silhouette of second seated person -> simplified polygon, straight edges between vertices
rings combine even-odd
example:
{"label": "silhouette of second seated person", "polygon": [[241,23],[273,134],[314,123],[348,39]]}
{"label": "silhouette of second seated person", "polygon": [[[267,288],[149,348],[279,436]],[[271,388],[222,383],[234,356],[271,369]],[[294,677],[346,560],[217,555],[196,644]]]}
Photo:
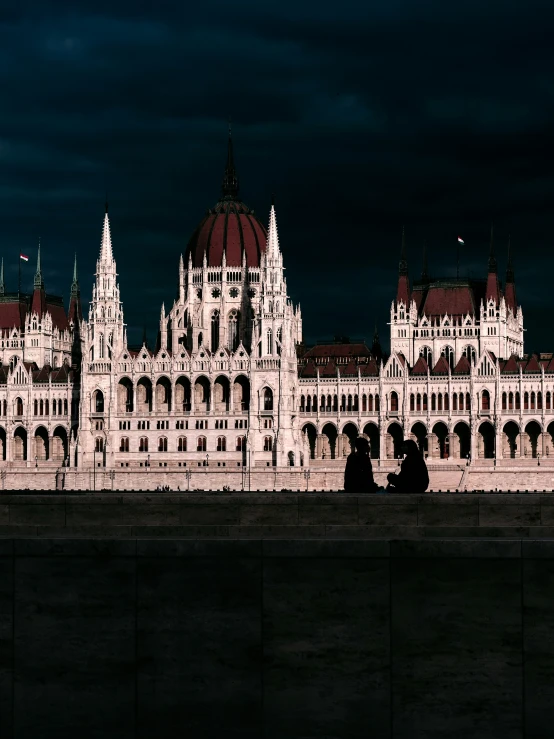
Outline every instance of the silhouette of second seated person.
{"label": "silhouette of second seated person", "polygon": [[390,473],[386,476],[388,481],[387,491],[393,493],[417,494],[425,492],[429,484],[429,477],[425,461],[415,441],[411,440],[403,440],[401,448],[402,452],[405,456],[398,474]]}

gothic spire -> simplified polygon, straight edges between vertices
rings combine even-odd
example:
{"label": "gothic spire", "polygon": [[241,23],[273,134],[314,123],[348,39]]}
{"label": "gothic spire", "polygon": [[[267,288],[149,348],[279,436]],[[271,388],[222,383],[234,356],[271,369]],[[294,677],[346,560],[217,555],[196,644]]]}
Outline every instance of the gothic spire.
{"label": "gothic spire", "polygon": [[223,181],[222,188],[222,194],[224,199],[229,200],[234,200],[238,197],[239,183],[234,163],[232,138],[231,129],[231,125],[229,122],[228,150],[227,155],[227,159]]}
{"label": "gothic spire", "polygon": [[105,213],[103,226],[102,239],[100,253],[100,261],[105,262],[113,262],[113,252],[112,248],[110,227],[108,215],[108,203],[106,199],[105,208]]}
{"label": "gothic spire", "polygon": [[494,240],[493,225],[491,222],[490,250],[489,255],[488,265],[488,269],[489,273],[496,273],[497,269],[497,264],[494,252]]}
{"label": "gothic spire", "polygon": [[77,262],[77,257],[75,252],[74,262],[73,279],[71,286],[71,296],[75,296],[79,294],[79,285],[78,281]]}
{"label": "gothic spire", "polygon": [[402,235],[401,252],[399,264],[399,275],[407,276],[408,272],[408,268],[406,254],[405,233],[405,229],[403,225],[402,231]]}
{"label": "gothic spire", "polygon": [[272,197],[272,203],[270,213],[266,253],[269,258],[276,259],[280,251],[276,219],[276,214],[274,204],[274,197]]}
{"label": "gothic spire", "polygon": [[396,302],[399,303],[404,303],[405,308],[408,308],[409,304],[410,291],[408,273],[408,268],[406,256],[405,231],[403,226],[402,233],[402,242],[400,259],[399,264],[399,274],[398,278]]}
{"label": "gothic spire", "polygon": [[37,256],[37,264],[36,271],[34,279],[34,289],[44,289],[44,283],[41,268],[41,253],[40,236],[39,240]]}

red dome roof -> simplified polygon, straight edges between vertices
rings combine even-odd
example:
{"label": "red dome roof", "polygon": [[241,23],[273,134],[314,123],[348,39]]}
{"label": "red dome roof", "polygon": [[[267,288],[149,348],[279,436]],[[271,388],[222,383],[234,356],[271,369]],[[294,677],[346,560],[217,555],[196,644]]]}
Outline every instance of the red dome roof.
{"label": "red dome roof", "polygon": [[246,252],[246,262],[248,266],[259,266],[261,254],[266,248],[267,231],[265,227],[248,207],[238,200],[222,200],[217,203],[215,207],[208,212],[197,228],[190,240],[186,250],[185,264],[188,263],[189,253],[192,257],[192,267],[202,267],[204,252],[206,252],[207,266],[221,266],[224,250],[227,266],[241,267],[242,261],[242,252]]}
{"label": "red dome roof", "polygon": [[247,266],[259,266],[261,254],[266,248],[267,232],[266,228],[250,209],[238,199],[238,180],[234,165],[231,135],[229,135],[227,161],[222,189],[222,198],[206,215],[194,232],[188,244],[185,257],[185,264],[188,264],[189,254],[192,259],[192,267],[201,268],[205,251],[208,266],[215,267],[221,266],[224,251],[227,266],[241,267],[243,252],[245,252]]}

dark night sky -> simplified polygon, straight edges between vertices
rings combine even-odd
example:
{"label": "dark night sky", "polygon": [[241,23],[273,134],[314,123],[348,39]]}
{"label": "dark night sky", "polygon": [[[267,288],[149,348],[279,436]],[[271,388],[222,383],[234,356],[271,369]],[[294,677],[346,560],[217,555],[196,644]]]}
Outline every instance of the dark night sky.
{"label": "dark night sky", "polygon": [[112,234],[130,343],[140,342],[144,323],[153,342],[162,300],[169,308],[175,295],[179,255],[206,209],[218,200],[226,152],[227,120],[231,116],[242,199],[267,223],[271,192],[275,193],[279,231],[292,298],[302,304],[305,340],[310,342],[339,333],[371,340],[375,320],[384,339],[395,288],[402,223],[406,228],[410,277],[420,277],[422,244],[427,239],[431,275],[455,275],[456,236],[465,237],[461,274],[486,275],[490,222],[494,221],[499,269],[504,280],[507,237],[511,232],[518,293],[527,326],[526,350],[554,350],[551,328],[554,212],[554,44],[552,3],[468,0],[464,2],[385,0],[331,4],[310,1],[185,3],[42,0],[24,3],[25,9],[0,9],[0,211],[7,289],[16,289],[18,250],[30,255],[22,286],[30,290],[40,235],[47,290],[68,297],[74,250],[78,255],[81,286],[86,313],[100,241],[105,189],[109,194]]}

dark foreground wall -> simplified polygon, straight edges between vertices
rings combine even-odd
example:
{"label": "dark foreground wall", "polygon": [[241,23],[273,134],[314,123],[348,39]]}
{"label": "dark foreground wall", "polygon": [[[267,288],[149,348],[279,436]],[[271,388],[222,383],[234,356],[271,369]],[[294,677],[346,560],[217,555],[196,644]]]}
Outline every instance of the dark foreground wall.
{"label": "dark foreground wall", "polygon": [[157,736],[284,739],[395,737],[545,738],[554,723],[554,540],[310,541],[248,541],[33,539],[0,540],[0,737],[91,737],[120,739]]}

